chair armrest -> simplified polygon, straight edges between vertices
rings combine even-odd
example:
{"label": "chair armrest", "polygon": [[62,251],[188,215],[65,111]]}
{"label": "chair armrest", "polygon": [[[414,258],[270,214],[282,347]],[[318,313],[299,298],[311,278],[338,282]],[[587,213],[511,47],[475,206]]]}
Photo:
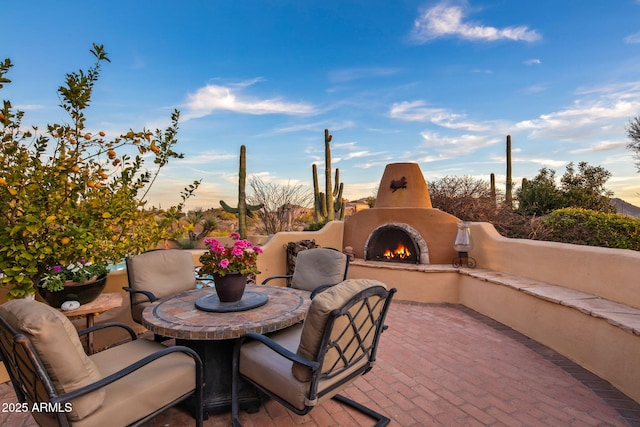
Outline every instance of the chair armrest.
{"label": "chair armrest", "polygon": [[187,354],[193,358],[196,366],[196,387],[201,387],[203,379],[203,365],[202,361],[196,352],[189,348],[182,346],[173,346],[165,348],[147,356],[124,368],[112,374],[97,381],[65,394],[55,397],[49,401],[55,405],[56,402],[64,403],[82,396],[104,387],[130,374],[152,362],[171,353],[180,352]]}
{"label": "chair armrest", "polygon": [[133,294],[142,294],[146,296],[148,298],[150,302],[153,302],[157,300],[157,298],[153,293],[149,291],[139,290],[128,287],[122,287],[122,289]]}
{"label": "chair armrest", "polygon": [[291,275],[281,275],[279,276],[272,276],[267,278],[262,281],[261,285],[265,285],[268,282],[274,279],[288,279],[294,277]]}
{"label": "chair armrest", "polygon": [[320,285],[316,287],[312,290],[310,294],[310,298],[312,299],[318,294],[336,285],[334,284],[323,284],[325,285]]}
{"label": "chair armrest", "polygon": [[253,339],[260,342],[274,351],[283,357],[287,358],[287,359],[303,365],[313,370],[314,371],[318,369],[320,365],[318,362],[307,359],[285,348],[265,335],[250,332],[239,338],[236,344],[235,351],[239,352],[240,348],[244,341]]}
{"label": "chair armrest", "polygon": [[136,340],[137,336],[135,332],[132,328],[125,324],[116,322],[107,322],[100,324],[78,331],[78,335],[81,336],[98,330],[105,329],[111,327],[118,327],[126,330],[129,334],[132,340]]}

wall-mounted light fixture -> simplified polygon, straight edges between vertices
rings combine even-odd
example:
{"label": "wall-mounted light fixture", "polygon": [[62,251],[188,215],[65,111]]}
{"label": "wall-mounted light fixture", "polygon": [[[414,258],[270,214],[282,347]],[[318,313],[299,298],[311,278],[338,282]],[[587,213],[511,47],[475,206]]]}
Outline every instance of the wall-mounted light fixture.
{"label": "wall-mounted light fixture", "polygon": [[455,258],[452,263],[454,267],[458,268],[464,266],[471,268],[476,268],[476,260],[468,255],[468,252],[472,249],[473,245],[471,237],[470,226],[469,221],[457,222],[458,229],[453,247],[458,253],[458,257]]}

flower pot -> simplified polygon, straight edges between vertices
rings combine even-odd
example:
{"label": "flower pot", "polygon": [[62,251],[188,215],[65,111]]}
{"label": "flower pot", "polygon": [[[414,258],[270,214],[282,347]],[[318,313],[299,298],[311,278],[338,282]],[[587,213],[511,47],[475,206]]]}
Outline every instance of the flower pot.
{"label": "flower pot", "polygon": [[247,276],[239,273],[228,273],[224,276],[220,276],[216,274],[213,275],[214,278],[215,290],[221,302],[236,302],[241,300],[244,292],[247,281]]}
{"label": "flower pot", "polygon": [[57,291],[51,291],[42,287],[41,282],[37,286],[37,291],[44,301],[53,307],[58,308],[66,301],[77,301],[81,304],[86,304],[96,299],[102,292],[106,284],[107,276],[106,274],[92,281],[88,281],[83,283],[75,283],[71,282],[65,285],[63,290]]}

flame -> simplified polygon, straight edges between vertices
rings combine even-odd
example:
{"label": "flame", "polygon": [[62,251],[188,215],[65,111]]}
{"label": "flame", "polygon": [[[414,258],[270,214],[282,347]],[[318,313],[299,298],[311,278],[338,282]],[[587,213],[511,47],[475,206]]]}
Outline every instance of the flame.
{"label": "flame", "polygon": [[403,260],[410,257],[412,255],[408,248],[401,243],[399,243],[396,249],[393,252],[391,249],[387,249],[383,254],[384,259],[396,260]]}

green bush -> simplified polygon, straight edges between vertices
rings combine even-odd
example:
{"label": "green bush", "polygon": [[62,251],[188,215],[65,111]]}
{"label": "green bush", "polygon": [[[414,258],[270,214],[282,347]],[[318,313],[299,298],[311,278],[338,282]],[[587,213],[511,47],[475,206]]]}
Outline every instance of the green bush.
{"label": "green bush", "polygon": [[545,230],[545,240],[602,247],[640,250],[640,219],[610,213],[606,213],[578,208],[565,208],[554,211],[541,221]]}
{"label": "green bush", "polygon": [[325,221],[315,222],[310,224],[304,228],[304,231],[317,231],[321,229],[330,221],[326,220],[323,220]]}

